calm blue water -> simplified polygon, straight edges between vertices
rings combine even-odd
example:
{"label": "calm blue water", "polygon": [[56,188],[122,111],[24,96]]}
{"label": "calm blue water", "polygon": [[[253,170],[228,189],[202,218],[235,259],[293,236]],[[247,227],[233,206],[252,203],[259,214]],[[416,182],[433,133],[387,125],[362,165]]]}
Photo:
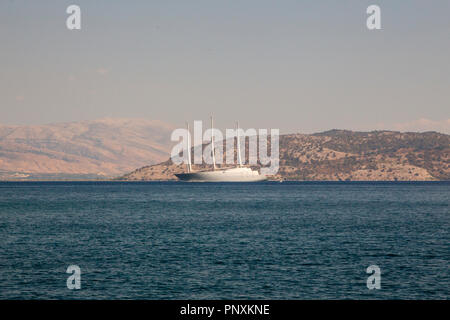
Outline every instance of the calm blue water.
{"label": "calm blue water", "polygon": [[[267,183],[253,184],[165,183],[87,182],[27,183],[0,183],[0,299],[130,299],[339,299],[343,298],[382,299],[450,299],[450,183]],[[66,269],[73,263],[81,268],[81,290],[69,290],[66,286]],[[373,264],[381,267],[381,290],[368,290],[366,268]]]}

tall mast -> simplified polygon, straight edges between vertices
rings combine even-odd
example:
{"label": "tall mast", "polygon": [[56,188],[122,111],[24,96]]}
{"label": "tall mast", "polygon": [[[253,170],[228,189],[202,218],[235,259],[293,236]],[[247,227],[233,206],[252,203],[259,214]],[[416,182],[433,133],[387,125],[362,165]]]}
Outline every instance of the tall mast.
{"label": "tall mast", "polygon": [[239,122],[236,122],[237,134],[237,152],[239,167],[242,167],[242,163],[240,149],[240,144],[239,127]]}
{"label": "tall mast", "polygon": [[188,164],[187,169],[188,167],[188,172],[189,174],[192,170],[191,159],[191,146],[190,135],[189,124],[190,123],[186,122],[187,128],[187,146]]}
{"label": "tall mast", "polygon": [[212,152],[213,170],[217,169],[216,168],[215,157],[214,138],[214,133],[213,122],[213,118],[211,115],[211,146]]}

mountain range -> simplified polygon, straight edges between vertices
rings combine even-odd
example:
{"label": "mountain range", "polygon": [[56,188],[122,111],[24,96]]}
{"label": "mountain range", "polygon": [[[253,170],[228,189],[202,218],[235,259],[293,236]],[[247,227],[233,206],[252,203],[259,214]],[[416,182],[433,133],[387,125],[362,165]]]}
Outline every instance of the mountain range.
{"label": "mountain range", "polygon": [[[418,133],[410,132],[405,133],[390,131],[356,132],[345,130],[333,130],[315,134],[293,134],[281,135],[279,140],[280,164],[278,174],[271,179],[335,181],[387,181],[391,180],[406,181],[450,180],[450,135],[433,132]],[[145,166],[121,177],[120,180],[172,180],[177,178],[173,174],[185,171],[184,165],[176,165],[169,160],[160,164]],[[193,167],[199,171],[207,166],[203,165]],[[248,142],[245,150],[248,157]]]}
{"label": "mountain range", "polygon": [[174,128],[170,125],[160,121],[137,119],[115,119],[108,118],[100,120],[25,126],[13,125],[0,125],[0,179],[89,179],[114,177],[125,173],[143,165],[157,163],[166,159],[171,148],[170,134]]}
{"label": "mountain range", "polygon": [[[169,158],[170,151],[174,143],[170,141],[170,136],[175,127],[158,120],[104,118],[99,120],[38,125],[0,125],[0,180],[90,180],[94,179],[145,180],[176,180],[174,174],[185,170],[185,166],[173,164]],[[423,133],[388,131],[357,132],[345,130],[332,130],[314,134],[286,134],[280,136],[280,169],[273,179],[299,180],[450,180],[450,135],[430,131]],[[207,168],[207,165],[193,167],[197,170]]]}

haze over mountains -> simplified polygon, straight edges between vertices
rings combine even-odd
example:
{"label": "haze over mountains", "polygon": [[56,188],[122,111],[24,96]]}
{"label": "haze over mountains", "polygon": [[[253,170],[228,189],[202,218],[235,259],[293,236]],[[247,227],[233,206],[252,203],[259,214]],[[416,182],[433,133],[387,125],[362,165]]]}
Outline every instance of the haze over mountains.
{"label": "haze over mountains", "polygon": [[137,119],[111,119],[107,118],[101,120],[26,126],[0,125],[0,179],[28,178],[29,177],[54,179],[81,176],[92,178],[99,177],[113,177],[147,164],[157,163],[167,158],[171,148],[170,135],[174,127],[160,121]]}
{"label": "haze over mountains", "polygon": [[[184,166],[175,166],[169,159],[170,151],[174,143],[169,140],[174,127],[160,121],[137,119],[106,119],[100,120],[27,126],[0,125],[0,180],[110,179],[119,177],[123,180],[168,180],[175,179],[174,173],[185,171]],[[412,132],[404,133],[392,131],[355,132],[344,130],[333,130],[315,134],[288,134],[280,136],[280,169],[276,179],[309,180],[450,180],[450,135],[433,132],[417,133]]]}

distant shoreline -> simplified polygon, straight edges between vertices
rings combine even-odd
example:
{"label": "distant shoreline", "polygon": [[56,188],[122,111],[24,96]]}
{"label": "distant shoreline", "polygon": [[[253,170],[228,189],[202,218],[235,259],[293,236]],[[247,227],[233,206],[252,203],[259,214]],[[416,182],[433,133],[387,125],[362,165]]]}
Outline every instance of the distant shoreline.
{"label": "distant shoreline", "polygon": [[[432,132],[422,133],[405,133],[388,131],[358,132],[343,130],[332,130],[309,135],[299,134],[288,134],[279,136],[279,166],[277,174],[269,179],[288,181],[443,181],[450,180],[450,135]],[[161,147],[159,154],[160,160],[153,159],[151,154],[126,148],[126,142],[114,141],[115,151],[107,149],[108,160],[97,153],[107,152],[102,147],[92,146],[89,150],[76,146],[63,152],[45,139],[37,142],[31,138],[30,145],[38,144],[30,152],[20,153],[16,150],[10,154],[6,153],[0,159],[0,181],[176,181],[176,174],[186,172],[186,166],[174,164]],[[58,157],[49,159],[52,153],[45,157],[40,159],[45,150],[58,153]],[[206,164],[194,165],[194,170],[204,170],[210,167]],[[247,156],[249,152],[247,145],[245,149],[244,166],[248,163]],[[13,150],[15,145],[6,144],[4,149]],[[91,130],[98,131],[97,123],[92,123]],[[107,134],[112,135],[115,129],[109,127]],[[250,167],[258,171],[261,166],[257,164]],[[65,146],[67,141],[63,140],[57,146]],[[18,163],[11,162],[11,159],[20,159]],[[161,137],[167,137],[156,130]],[[45,145],[47,149],[43,149],[41,145]],[[206,143],[201,148],[207,148]],[[28,166],[28,161],[34,165]],[[87,164],[80,167],[81,163]]]}
{"label": "distant shoreline", "polygon": [[121,180],[114,179],[110,180],[0,180],[0,183],[38,183],[42,182],[55,183],[93,183],[97,182],[104,183],[178,183],[182,184],[213,183],[238,184],[248,184],[281,183],[336,183],[334,184],[347,183],[378,183],[382,184],[389,183],[395,184],[396,183],[444,183],[450,183],[450,180],[377,180],[346,180],[348,181],[340,180],[285,180],[281,181],[275,180],[269,180],[261,182],[189,182],[177,180]]}

